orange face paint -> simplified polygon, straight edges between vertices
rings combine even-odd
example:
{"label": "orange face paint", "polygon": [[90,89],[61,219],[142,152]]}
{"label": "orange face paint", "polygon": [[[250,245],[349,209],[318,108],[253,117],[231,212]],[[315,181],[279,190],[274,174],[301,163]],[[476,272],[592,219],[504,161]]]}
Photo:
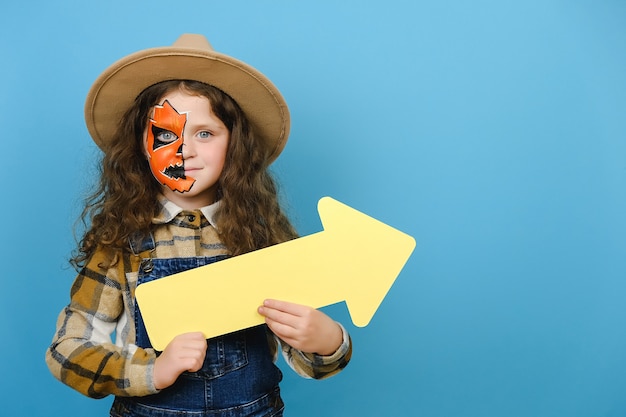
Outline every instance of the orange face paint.
{"label": "orange face paint", "polygon": [[157,181],[175,191],[184,192],[190,190],[195,181],[194,178],[185,176],[184,161],[182,154],[183,134],[187,116],[184,112],[180,115],[167,100],[161,105],[155,106],[153,116],[148,123],[146,148],[149,158],[150,168]]}

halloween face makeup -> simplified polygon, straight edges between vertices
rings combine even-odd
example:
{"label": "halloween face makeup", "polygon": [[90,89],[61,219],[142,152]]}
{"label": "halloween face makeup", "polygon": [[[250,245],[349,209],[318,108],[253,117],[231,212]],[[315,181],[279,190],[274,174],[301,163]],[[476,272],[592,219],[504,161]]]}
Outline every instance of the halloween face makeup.
{"label": "halloween face makeup", "polygon": [[185,175],[184,161],[182,151],[184,130],[187,119],[187,113],[179,114],[166,99],[163,104],[154,108],[153,118],[149,122],[147,132],[147,145],[146,149],[149,159],[151,170],[157,181],[174,191],[185,192],[190,190],[196,180]]}
{"label": "halloween face makeup", "polygon": [[211,204],[216,200],[219,181],[225,162],[230,133],[224,124],[213,112],[208,98],[177,89],[166,94],[161,100],[161,104],[156,106],[144,134],[144,146],[153,175],[162,186],[161,190],[164,196],[182,208],[195,209]]}

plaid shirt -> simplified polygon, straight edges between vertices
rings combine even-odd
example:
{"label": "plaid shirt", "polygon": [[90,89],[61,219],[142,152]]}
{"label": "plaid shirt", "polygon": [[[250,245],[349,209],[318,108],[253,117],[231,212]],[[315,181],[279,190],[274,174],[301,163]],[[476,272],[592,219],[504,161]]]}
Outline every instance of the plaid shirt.
{"label": "plaid shirt", "polygon": [[[101,398],[111,394],[119,396],[144,396],[158,392],[153,383],[153,370],[156,354],[154,350],[140,348],[135,345],[134,308],[134,295],[140,258],[131,254],[103,249],[97,251],[78,275],[71,289],[70,303],[61,311],[57,323],[57,330],[52,343],[46,353],[46,362],[53,375],[65,384],[90,397]],[[159,225],[154,233],[156,246],[153,258],[166,258],[223,255],[229,253],[219,239],[215,229],[214,216],[218,203],[198,210],[185,211],[166,199],[160,201],[162,208],[159,216],[152,221]],[[350,359],[352,350],[350,338],[343,326],[343,342],[337,352],[330,356],[322,356],[298,351],[279,339],[268,330],[268,344],[276,362],[279,349],[291,368],[300,375],[309,378],[321,379],[335,374],[345,367]],[[115,332],[115,343],[110,337]]]}

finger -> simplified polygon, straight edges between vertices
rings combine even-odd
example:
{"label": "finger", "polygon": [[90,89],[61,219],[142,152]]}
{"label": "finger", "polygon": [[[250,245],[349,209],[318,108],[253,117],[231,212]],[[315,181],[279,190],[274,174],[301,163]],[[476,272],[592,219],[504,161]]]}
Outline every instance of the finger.
{"label": "finger", "polygon": [[177,336],[176,337],[176,338],[184,340],[206,340],[203,333],[201,332],[187,332],[189,333],[184,333]]}
{"label": "finger", "polygon": [[278,337],[283,341],[296,348],[297,333],[295,329],[289,326],[285,325],[281,323],[275,322],[270,319],[269,318],[266,322],[270,330]]}
{"label": "finger", "polygon": [[280,300],[271,299],[267,299],[263,301],[263,305],[269,308],[291,314],[291,315],[300,316],[304,315],[309,308],[310,307],[298,304]]}
{"label": "finger", "polygon": [[258,312],[266,318],[266,322],[270,320],[275,323],[280,323],[280,324],[294,328],[298,326],[299,317],[288,313],[265,306],[260,306]]}
{"label": "finger", "polygon": [[297,332],[297,329],[287,324],[274,320],[270,318],[266,318],[266,323],[272,332],[273,332],[280,337],[283,338],[287,337],[290,338],[295,336]]}
{"label": "finger", "polygon": [[202,359],[191,360],[189,361],[189,365],[186,370],[190,372],[195,372],[199,370],[203,367],[204,361],[204,357],[200,358]]}
{"label": "finger", "polygon": [[205,345],[198,343],[190,344],[184,345],[179,348],[179,357],[183,358],[184,357],[196,358],[204,355],[206,351],[206,345]]}
{"label": "finger", "polygon": [[175,346],[184,346],[188,345],[205,343],[206,340],[201,332],[195,332],[189,333],[180,334],[176,336],[172,339],[168,345]]}
{"label": "finger", "polygon": [[186,370],[194,372],[200,369],[203,365],[205,359],[206,353],[206,344],[193,344],[195,345],[185,346],[181,352],[179,357],[186,365]]}
{"label": "finger", "polygon": [[169,356],[175,357],[179,359],[187,359],[187,358],[196,360],[199,358],[203,358],[206,352],[207,342],[202,333],[198,332],[188,333],[176,336],[166,347],[164,352]]}

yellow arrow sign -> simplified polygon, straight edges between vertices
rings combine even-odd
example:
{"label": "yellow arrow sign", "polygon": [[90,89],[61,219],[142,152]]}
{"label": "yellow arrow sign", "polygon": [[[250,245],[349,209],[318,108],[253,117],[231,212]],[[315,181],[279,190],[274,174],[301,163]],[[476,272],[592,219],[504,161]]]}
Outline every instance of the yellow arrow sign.
{"label": "yellow arrow sign", "polygon": [[354,324],[361,327],[368,324],[414,249],[415,241],[412,237],[326,196],[317,204],[324,231],[139,285],[135,293],[150,340],[155,349],[162,350],[175,335],[200,330],[208,338],[264,323],[264,318],[257,313],[257,307],[267,298],[283,300],[318,308],[345,301]]}

